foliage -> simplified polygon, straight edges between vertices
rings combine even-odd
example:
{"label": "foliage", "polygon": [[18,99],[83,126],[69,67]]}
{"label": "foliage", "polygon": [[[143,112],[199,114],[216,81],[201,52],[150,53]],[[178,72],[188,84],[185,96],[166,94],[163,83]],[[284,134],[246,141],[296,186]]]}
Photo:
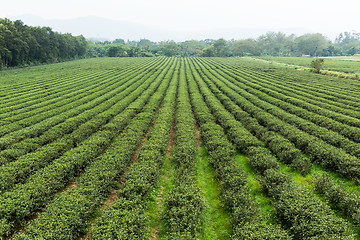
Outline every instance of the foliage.
{"label": "foliage", "polygon": [[173,41],[166,41],[164,42],[160,42],[158,47],[159,49],[160,54],[168,57],[175,56],[178,54],[179,50],[180,49],[178,44]]}
{"label": "foliage", "polygon": [[13,22],[8,19],[0,19],[0,67],[11,67],[37,63],[45,63],[61,61],[85,57],[87,53],[87,42],[83,36],[78,36],[76,37],[69,34],[62,34],[52,31],[52,29],[48,27],[29,27],[19,20]]}
{"label": "foliage", "polygon": [[318,33],[314,34],[306,34],[297,38],[296,41],[297,46],[301,55],[309,55],[315,57],[319,55],[321,55],[322,51],[327,48],[328,44],[328,42],[324,36],[321,34]]}
{"label": "foliage", "polygon": [[[232,215],[234,234],[235,239],[241,236],[241,239],[250,239],[253,234],[251,231],[246,231],[246,224],[259,225],[263,224],[257,205],[253,202],[246,184],[246,175],[242,173],[234,160],[234,147],[228,139],[222,127],[213,122],[213,117],[209,110],[213,112],[215,118],[227,129],[231,129],[228,133],[237,128],[231,128],[231,125],[237,126],[238,131],[230,138],[235,142],[239,142],[239,148],[244,151],[250,146],[257,146],[261,145],[258,141],[254,141],[249,133],[240,125],[235,124],[232,116],[222,109],[221,103],[217,100],[202,82],[201,77],[194,68],[195,68],[191,62],[188,73],[189,83],[189,89],[195,114],[199,118],[200,124],[200,131],[207,150],[209,154],[209,160],[215,170],[217,177],[221,183],[226,207]],[[266,231],[274,233],[273,238],[286,239],[292,239],[284,230],[270,224],[266,226]],[[259,232],[259,236],[264,236],[265,232]],[[197,84],[199,84],[199,89],[197,89]],[[199,96],[203,95],[204,99]]]}
{"label": "foliage", "polygon": [[201,55],[203,57],[215,57],[215,49],[213,45],[212,45],[208,47],[203,49]]}
{"label": "foliage", "polygon": [[[246,148],[245,152],[249,157],[249,164],[261,174],[265,175],[264,187],[270,196],[276,200],[275,207],[277,216],[283,221],[283,225],[288,227],[295,236],[300,236],[305,239],[322,238],[326,237],[331,238],[345,237],[347,239],[353,239],[353,236],[349,235],[348,228],[345,222],[335,216],[327,206],[323,204],[309,191],[302,188],[291,180],[289,176],[280,173],[276,158],[267,150],[259,146]],[[277,132],[284,128],[284,123],[280,120],[277,125],[276,120],[270,114],[266,114],[262,109],[251,107],[245,109],[261,120],[259,123],[264,124],[274,131]],[[212,89],[210,84],[203,88],[199,77],[199,85],[205,99],[211,107],[219,123],[227,129],[226,122],[229,118],[224,111],[218,115],[215,113],[220,112],[220,106],[215,108],[215,100],[210,100],[210,91],[206,90],[208,86],[216,96],[220,89]],[[239,104],[242,102],[241,106],[248,101],[253,101],[260,104],[259,98],[252,97],[250,93],[261,96],[256,87],[253,89],[248,86],[252,86],[250,79],[245,78],[247,85],[241,85],[241,91],[240,95],[245,97]],[[219,79],[226,81],[220,76],[226,76],[231,79],[230,75],[235,77],[234,70],[228,71],[222,66],[221,68],[217,67],[217,70],[212,72],[215,83]],[[281,151],[288,152],[287,147],[283,149],[277,149],[275,145],[270,144],[276,153],[287,161],[288,156],[281,153]],[[232,83],[239,83],[245,81],[236,76],[236,80],[233,79]],[[201,75],[204,80],[210,76],[204,71]],[[218,94],[218,99],[225,103],[227,99]],[[272,112],[273,107],[268,105],[265,110]],[[287,134],[291,134],[294,130],[284,129]],[[301,142],[305,146],[305,141],[312,146],[308,139]],[[216,71],[227,74],[222,74],[215,75]],[[297,193],[297,198],[290,198]],[[199,65],[196,71],[201,71]],[[349,163],[350,159],[343,161]],[[222,120],[222,116],[227,120]],[[241,147],[238,149],[245,151]],[[272,118],[272,121],[266,120]]]}
{"label": "foliage", "polygon": [[284,225],[288,225],[290,229],[295,235],[304,239],[321,239],[325,238],[329,239],[345,237],[348,236],[348,239],[354,239],[349,234],[346,223],[335,215],[326,204],[323,203],[308,191],[297,185],[283,174],[273,169],[265,171],[264,185],[267,192],[276,199],[275,207],[277,215]]}
{"label": "foliage", "polygon": [[136,46],[132,46],[127,44],[117,43],[120,41],[115,41],[112,43],[99,42],[93,43],[94,42],[89,42],[89,56],[92,57],[150,57],[155,56],[150,52],[148,51],[146,47],[144,48]]}
{"label": "foliage", "polygon": [[258,239],[267,240],[287,240],[292,239],[285,231],[279,227],[281,226],[275,226],[271,224],[268,224],[264,222],[260,222],[256,223],[252,222],[251,223],[247,223],[243,226],[241,227],[237,227],[234,231],[233,239],[252,240],[260,240]]}
{"label": "foliage", "polygon": [[[1,207],[1,217],[5,227],[21,221],[45,204],[50,201],[49,196],[53,195],[61,188],[63,183],[72,179],[87,166],[91,164],[102,151],[106,147],[110,145],[111,141],[131,120],[134,116],[145,104],[147,100],[158,87],[154,84],[150,89],[148,87],[158,75],[149,76],[143,75],[143,79],[148,83],[140,87],[135,87],[137,93],[132,96],[131,95],[121,101],[117,101],[114,99],[117,104],[109,102],[113,107],[101,114],[103,117],[108,116],[108,119],[102,122],[102,130],[97,132],[80,143],[61,157],[49,164],[41,170],[32,175],[28,182],[24,184],[19,184],[16,188],[2,196],[1,201],[2,206],[9,204],[13,207],[5,208]],[[89,185],[85,183],[86,186],[78,188],[73,192],[76,199],[81,194],[86,194],[86,199],[93,194],[90,198],[90,202],[101,200],[101,196],[98,191],[93,191],[89,188],[96,187],[95,181],[103,187],[102,194],[109,190],[109,185],[113,186],[113,180],[107,176],[110,181],[105,185],[102,176],[97,175],[97,169],[101,168],[99,163],[94,162],[95,172],[91,172],[84,177],[89,179]],[[78,224],[78,220],[72,221],[64,217],[65,222],[59,225],[68,224],[73,226]],[[113,168],[114,164],[109,164],[110,170],[114,180],[117,175]],[[56,204],[62,204],[63,202],[55,202],[54,211],[60,208]],[[82,221],[86,220],[91,212],[88,212],[83,216]],[[45,215],[43,220],[39,219],[40,226],[43,225],[41,221],[46,220],[48,216]],[[17,212],[15,217],[8,219],[9,214],[14,216],[13,211]],[[20,191],[27,194],[20,196],[16,193]],[[104,156],[107,161],[101,160],[105,164],[111,159]],[[8,201],[14,197],[19,199],[16,201]],[[62,229],[62,231],[69,231],[72,227]],[[134,121],[135,129],[141,130]],[[129,135],[133,138],[135,135],[132,131]],[[21,206],[23,202],[27,202],[27,206]],[[144,95],[144,90],[148,88],[148,91]],[[105,175],[109,172],[101,170]],[[78,205],[73,205],[69,204],[69,206],[78,207]],[[1,236],[7,232],[0,232]],[[96,181],[94,180],[98,177],[101,177]],[[92,208],[97,207],[90,204]],[[122,149],[132,149],[126,147]],[[31,200],[24,200],[29,198],[30,196]],[[72,198],[67,198],[70,202]],[[133,140],[129,139],[131,144]],[[58,219],[54,221],[59,221],[62,219]],[[53,231],[52,225],[49,225]],[[125,110],[126,106],[130,106]],[[96,127],[93,131],[97,131]],[[47,231],[45,227],[43,231]]]}
{"label": "foliage", "polygon": [[179,42],[171,41],[153,42],[147,39],[142,39],[139,41],[129,41],[125,42],[121,38],[112,42],[107,41],[103,42],[97,42],[95,48],[91,42],[90,52],[97,56],[104,56],[98,46],[105,47],[112,44],[128,49],[136,48],[140,48],[142,53],[136,56],[154,56],[158,55],[169,56],[192,56],[215,57],[242,56],[300,56],[304,55],[315,56],[335,56],[345,54],[356,54],[360,48],[360,44],[355,40],[351,41],[347,44],[343,44],[344,39],[332,43],[321,34],[306,34],[298,37],[293,34],[287,35],[281,32],[268,32],[255,39],[250,38],[242,40],[232,40],[228,41],[222,38],[218,39],[194,40]]}
{"label": "foliage", "polygon": [[141,39],[138,41],[126,41],[122,38],[118,38],[112,41],[95,42],[86,40],[83,36],[73,36],[70,34],[61,34],[53,31],[48,27],[29,27],[19,20],[13,22],[8,19],[0,19],[0,69],[8,67],[23,66],[33,64],[56,62],[87,57],[127,57],[178,56],[226,57],[233,56],[300,56],[304,55],[315,56],[323,56],[356,55],[360,50],[360,46],[359,33],[353,32],[354,33],[345,32],[340,34],[333,44],[320,33],[297,36],[293,34],[287,35],[281,32],[268,32],[255,39],[250,38],[242,40],[226,40],[222,38],[218,39],[193,40],[181,42],[169,41],[154,42],[148,39]]}
{"label": "foliage", "polygon": [[355,193],[349,192],[351,191],[344,186],[340,185],[333,181],[329,175],[322,176],[318,176],[315,180],[315,187],[316,191],[320,193],[331,205],[333,207],[342,212],[343,214],[352,218],[357,225],[360,224],[360,196]]}
{"label": "foliage", "polygon": [[[13,235],[13,239],[75,239],[86,233],[92,224],[93,239],[143,239],[147,230],[146,208],[151,194],[159,179],[165,154],[169,154],[169,137],[174,122],[175,143],[172,153],[173,187],[161,202],[164,209],[161,215],[166,236],[176,239],[197,238],[201,230],[205,204],[198,186],[195,167],[197,148],[195,125],[199,123],[202,142],[209,156],[208,160],[221,189],[221,203],[232,219],[233,239],[291,239],[291,237],[305,239],[353,239],[348,222],[359,224],[359,197],[353,190],[334,180],[334,175],[323,175],[313,179],[314,187],[300,184],[286,165],[304,174],[309,173],[313,162],[324,167],[323,171],[338,173],[336,178],[344,177],[359,182],[360,176],[360,129],[358,93],[354,89],[360,83],[346,79],[335,81],[331,78],[241,58],[159,58],[118,58],[92,59],[4,71],[0,75],[0,192],[0,238],[5,238],[21,227],[25,228]],[[266,193],[269,203],[264,204],[253,196]],[[105,201],[115,189],[118,194],[114,202]],[[268,217],[268,206],[275,210],[274,216]],[[239,152],[244,155],[241,161],[235,157]],[[314,169],[308,180],[318,169]]]}
{"label": "foliage", "polygon": [[320,59],[319,58],[312,60],[312,61],[310,65],[313,69],[313,72],[316,73],[320,73],[320,72],[322,68],[324,63],[324,59]]}
{"label": "foliage", "polygon": [[[282,90],[278,88],[275,88],[278,92],[270,90],[272,88],[267,85],[269,77],[256,77],[256,80],[251,78],[239,78],[239,73],[233,69],[222,69],[221,71],[226,73],[227,78],[221,78],[228,84],[238,93],[238,99],[237,104],[245,110],[252,116],[256,118],[259,123],[269,129],[282,135],[295,145],[299,149],[310,156],[310,159],[317,162],[323,166],[339,173],[346,177],[359,179],[360,162],[356,156],[358,155],[358,133],[352,125],[359,125],[358,119],[347,117],[329,110],[325,107],[315,107],[319,104],[322,105],[322,101],[316,101],[315,105],[307,103],[307,98],[304,100],[297,100],[300,94],[293,94],[293,85],[289,86],[285,94],[281,94]],[[336,99],[340,99],[344,96],[340,93]],[[260,82],[265,83],[266,87],[259,85]],[[355,114],[354,110],[349,112],[349,114]],[[254,70],[247,69],[248,72],[253,72]],[[286,78],[286,72],[281,76]],[[340,136],[339,134],[346,136],[348,139]],[[333,118],[339,119],[334,122]],[[283,71],[280,67],[279,73]],[[296,74],[301,74],[297,70]],[[270,81],[275,81],[275,77]]]}
{"label": "foliage", "polygon": [[173,162],[176,167],[175,182],[175,186],[164,199],[164,211],[162,217],[165,223],[167,230],[167,234],[172,239],[194,239],[198,236],[200,231],[203,213],[205,206],[199,189],[197,185],[195,173],[195,162],[197,150],[197,145],[195,131],[195,120],[191,109],[190,102],[187,90],[187,85],[185,77],[185,68],[181,59],[181,65],[178,74],[179,78],[175,119],[175,144],[173,152]]}
{"label": "foliage", "polygon": [[336,45],[340,46],[344,54],[352,56],[360,52],[360,34],[356,32],[343,32],[336,38],[335,43]]}
{"label": "foliage", "polygon": [[236,56],[256,56],[260,55],[260,49],[258,49],[257,44],[257,42],[253,39],[246,39],[244,40],[238,40],[234,41],[231,47],[233,55]]}
{"label": "foliage", "polygon": [[[149,104],[145,106],[144,111],[138,115],[138,119],[139,123],[135,125],[131,132],[129,132],[129,136],[122,136],[123,140],[127,138],[133,143],[133,147],[126,147],[123,149],[132,149],[131,154],[126,154],[127,159],[131,157],[140,143],[141,138],[145,134],[144,130],[141,134],[135,134],[141,129],[149,129],[152,118],[161,101],[165,101],[164,106],[160,111],[149,138],[142,147],[136,162],[132,164],[128,171],[124,173],[126,181],[119,193],[120,198],[104,213],[103,217],[98,220],[92,236],[95,239],[108,239],[109,235],[113,239],[121,239],[138,238],[143,239],[146,230],[145,227],[146,219],[145,214],[146,200],[150,192],[155,185],[159,177],[164,153],[165,153],[172,124],[171,120],[173,115],[175,92],[174,84],[168,89],[169,82],[164,81],[160,88],[160,92],[156,92],[151,98]],[[139,137],[137,141],[132,140],[134,135]],[[112,217],[116,215],[115,222]],[[167,95],[163,92],[168,90]],[[118,231],[119,227],[123,231]]]}
{"label": "foliage", "polygon": [[163,219],[168,226],[168,236],[172,239],[192,239],[197,236],[201,225],[201,217],[203,213],[204,206],[202,198],[194,184],[189,183],[176,186],[168,195],[165,202]]}

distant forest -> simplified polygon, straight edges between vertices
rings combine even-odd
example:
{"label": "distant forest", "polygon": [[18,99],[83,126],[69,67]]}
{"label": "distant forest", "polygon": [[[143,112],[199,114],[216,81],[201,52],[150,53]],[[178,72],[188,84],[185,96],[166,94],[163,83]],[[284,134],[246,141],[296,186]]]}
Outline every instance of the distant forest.
{"label": "distant forest", "polygon": [[215,57],[248,56],[337,56],[354,55],[360,53],[360,33],[346,32],[339,34],[334,43],[320,33],[312,34],[306,34],[298,37],[293,34],[289,35],[279,32],[269,32],[255,39],[251,38],[241,40],[209,39],[197,41],[198,40],[191,40],[183,42],[168,41],[158,42],[153,42],[147,39],[142,39],[139,41],[126,41],[122,39],[117,39],[113,41],[89,42],[89,51],[90,55],[99,57],[106,56],[114,57],[135,56],[192,56]]}
{"label": "distant forest", "polygon": [[75,37],[70,34],[62,34],[55,32],[49,27],[35,27],[27,26],[21,20],[12,21],[8,19],[0,19],[0,67],[8,67],[21,66],[31,64],[48,63],[68,60],[76,58],[82,58],[88,56],[88,41],[82,36]]}
{"label": "distant forest", "polygon": [[0,68],[64,61],[73,59],[91,57],[142,57],[165,56],[192,56],[215,57],[246,56],[333,56],[355,55],[360,53],[360,33],[354,32],[346,32],[339,34],[334,42],[330,41],[326,37],[319,33],[297,36],[293,34],[287,35],[281,32],[269,32],[260,36],[255,39],[251,38],[240,40],[211,39],[201,40],[191,40],[182,42],[168,41],[156,42],[146,39],[142,39],[138,41],[126,41],[120,38],[113,41],[93,41],[87,40],[82,36],[73,36],[69,33],[63,34],[55,32],[49,27],[33,27],[25,25],[21,20],[12,21],[8,19],[0,19]]}

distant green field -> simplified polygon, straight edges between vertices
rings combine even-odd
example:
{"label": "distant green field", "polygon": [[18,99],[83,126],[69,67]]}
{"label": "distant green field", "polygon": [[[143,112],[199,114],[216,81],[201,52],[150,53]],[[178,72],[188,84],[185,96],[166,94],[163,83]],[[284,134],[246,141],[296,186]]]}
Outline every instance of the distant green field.
{"label": "distant green field", "polygon": [[[323,59],[325,59],[324,66],[324,70],[336,71],[340,72],[360,74],[360,57],[327,57]],[[301,66],[310,67],[310,64],[313,59],[314,58],[304,57],[259,57],[259,58],[271,61]]]}
{"label": "distant green field", "polygon": [[[203,240],[224,239],[269,239],[273,240],[304,239],[359,239],[360,225],[360,91],[360,81],[326,76],[253,59],[239,58],[155,58],[99,58],[10,70],[0,72],[0,239],[199,239]],[[312,59],[278,58],[295,61],[309,61]],[[325,60],[334,64],[343,61]]]}
{"label": "distant green field", "polygon": [[357,54],[353,56],[341,56],[327,57],[323,57],[326,59],[341,60],[348,61],[352,61],[359,62],[360,60],[360,55],[358,54]]}

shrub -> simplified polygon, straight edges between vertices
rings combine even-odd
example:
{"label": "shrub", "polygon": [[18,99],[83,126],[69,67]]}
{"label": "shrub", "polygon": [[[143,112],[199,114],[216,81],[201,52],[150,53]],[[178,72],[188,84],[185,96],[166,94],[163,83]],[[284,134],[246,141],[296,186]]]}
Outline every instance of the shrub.
{"label": "shrub", "polygon": [[255,223],[251,222],[243,225],[237,226],[234,230],[234,232],[233,239],[252,240],[289,240],[293,238],[284,230],[277,226],[263,222],[257,222]]}
{"label": "shrub", "polygon": [[312,68],[312,72],[316,73],[320,73],[320,71],[322,68],[324,63],[324,59],[322,59],[316,58],[318,59],[314,59],[311,63],[310,65]]}
{"label": "shrub", "polygon": [[279,166],[275,157],[266,149],[262,147],[251,147],[249,148],[248,149],[247,154],[249,157],[249,163],[255,170],[261,174],[264,174],[265,171],[269,169],[279,169]]}
{"label": "shrub", "polygon": [[349,192],[344,186],[338,185],[333,182],[328,174],[324,176],[319,176],[314,180],[315,184],[315,190],[325,197],[325,199],[337,209],[344,213],[346,216],[350,216],[357,224],[360,224],[360,196]]}
{"label": "shrub", "polygon": [[353,239],[353,237],[349,235],[347,224],[341,219],[335,216],[335,215],[327,205],[323,203],[314,195],[310,192],[292,182],[288,176],[272,169],[265,171],[264,183],[263,186],[270,196],[271,196],[277,200],[274,204],[275,210],[275,214],[284,225],[289,227],[293,234],[302,239],[330,239],[343,238]]}
{"label": "shrub", "polygon": [[199,232],[201,224],[201,219],[202,213],[205,207],[199,191],[193,184],[184,184],[178,186],[171,191],[164,202],[164,213],[163,218],[168,225],[169,230],[169,234],[174,238],[179,239],[192,239]]}

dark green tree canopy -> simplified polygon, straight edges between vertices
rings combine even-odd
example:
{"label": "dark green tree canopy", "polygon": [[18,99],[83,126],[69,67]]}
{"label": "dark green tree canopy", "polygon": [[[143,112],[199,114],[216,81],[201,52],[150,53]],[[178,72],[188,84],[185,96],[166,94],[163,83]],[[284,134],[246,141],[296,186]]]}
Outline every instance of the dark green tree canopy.
{"label": "dark green tree canopy", "polygon": [[34,63],[43,63],[60,61],[84,57],[87,53],[87,40],[82,36],[73,36],[70,34],[62,34],[52,31],[52,29],[48,27],[32,27],[25,25],[21,20],[12,21],[8,19],[0,19],[0,66],[5,67],[10,66],[10,67]]}

